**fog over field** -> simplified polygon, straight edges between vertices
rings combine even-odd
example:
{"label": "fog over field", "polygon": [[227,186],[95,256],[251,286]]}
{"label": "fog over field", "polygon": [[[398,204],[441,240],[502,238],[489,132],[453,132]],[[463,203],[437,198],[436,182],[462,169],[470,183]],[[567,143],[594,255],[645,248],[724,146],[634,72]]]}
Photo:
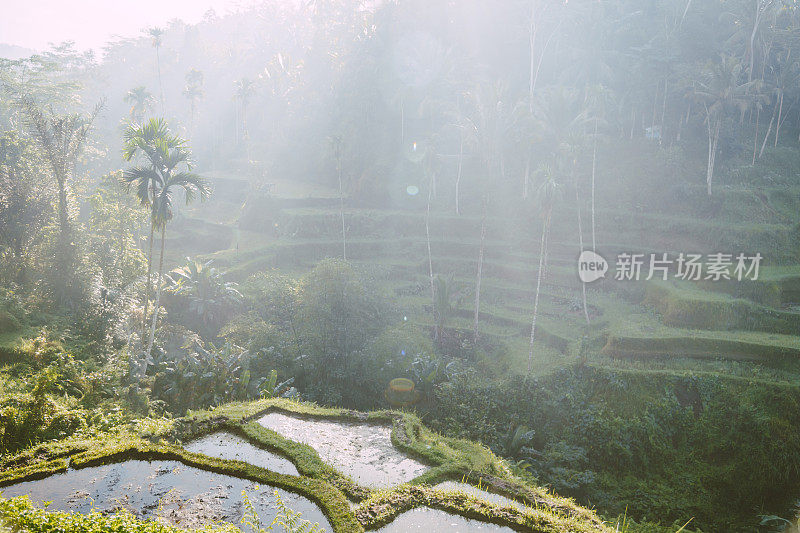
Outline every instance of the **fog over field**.
{"label": "fog over field", "polygon": [[76,2],[36,1],[0,8],[0,475],[0,531],[247,532],[476,531],[677,533],[798,531],[800,494],[800,5],[794,0],[332,0]]}

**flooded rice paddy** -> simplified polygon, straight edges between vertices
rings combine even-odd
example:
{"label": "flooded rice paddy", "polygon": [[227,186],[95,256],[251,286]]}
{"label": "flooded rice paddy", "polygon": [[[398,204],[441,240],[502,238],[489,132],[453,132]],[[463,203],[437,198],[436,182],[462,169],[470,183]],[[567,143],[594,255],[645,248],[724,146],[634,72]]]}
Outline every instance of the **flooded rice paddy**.
{"label": "flooded rice paddy", "polygon": [[507,527],[483,522],[466,518],[439,510],[424,507],[413,509],[401,514],[392,522],[376,531],[376,533],[402,533],[413,532],[460,533],[513,533],[513,530]]}
{"label": "flooded rice paddy", "polygon": [[[126,509],[138,517],[147,519],[160,518],[166,522],[186,528],[195,528],[218,522],[226,522],[238,525],[244,513],[242,490],[246,491],[263,524],[268,526],[276,515],[274,488],[230,476],[209,472],[174,461],[150,461],[132,460],[120,463],[71,470],[39,480],[24,482],[1,488],[2,496],[8,498],[23,495],[30,495],[31,500],[39,504],[46,501],[52,502],[48,509],[84,513],[90,512],[93,508],[103,511]],[[302,514],[302,518],[319,524],[329,532],[333,530],[319,507],[306,498],[277,488],[279,495],[288,507]]]}
{"label": "flooded rice paddy", "polygon": [[190,442],[183,447],[189,451],[227,460],[238,460],[282,474],[299,476],[298,470],[291,461],[279,455],[257,447],[245,439],[228,432],[217,432]]}
{"label": "flooded rice paddy", "polygon": [[309,445],[317,451],[323,461],[333,466],[360,484],[370,487],[387,487],[407,482],[427,471],[427,466],[407,456],[393,446],[390,435],[392,430],[387,426],[373,424],[301,418],[280,413],[272,412],[259,419],[259,423],[289,439]]}

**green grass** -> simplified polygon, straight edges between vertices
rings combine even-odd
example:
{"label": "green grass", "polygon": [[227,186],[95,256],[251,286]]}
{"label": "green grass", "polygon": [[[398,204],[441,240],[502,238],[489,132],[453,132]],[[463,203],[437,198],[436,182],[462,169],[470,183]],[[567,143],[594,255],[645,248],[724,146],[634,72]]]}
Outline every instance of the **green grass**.
{"label": "green grass", "polygon": [[[691,283],[685,282],[681,284],[661,282],[647,284],[645,303],[661,314],[661,319],[666,325],[686,328],[716,330],[752,330],[796,335],[800,334],[800,313],[785,311],[764,306],[743,298],[736,298],[725,293],[700,290]],[[750,284],[747,280],[741,284]]]}

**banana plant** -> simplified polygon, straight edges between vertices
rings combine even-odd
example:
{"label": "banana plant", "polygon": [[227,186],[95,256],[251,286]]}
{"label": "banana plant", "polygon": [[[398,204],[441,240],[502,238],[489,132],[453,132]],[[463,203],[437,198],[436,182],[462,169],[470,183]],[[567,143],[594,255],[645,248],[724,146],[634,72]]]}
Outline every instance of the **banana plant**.
{"label": "banana plant", "polygon": [[295,380],[294,376],[282,382],[278,383],[278,376],[277,371],[273,369],[267,378],[262,378],[261,383],[258,388],[260,397],[264,398],[287,397],[296,395],[296,389],[292,386]]}

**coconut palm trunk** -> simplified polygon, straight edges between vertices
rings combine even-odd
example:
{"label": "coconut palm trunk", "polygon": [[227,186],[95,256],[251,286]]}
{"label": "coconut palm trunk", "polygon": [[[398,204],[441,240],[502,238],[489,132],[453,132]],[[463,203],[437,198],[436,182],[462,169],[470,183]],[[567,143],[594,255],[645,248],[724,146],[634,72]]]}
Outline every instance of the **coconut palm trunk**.
{"label": "coconut palm trunk", "polygon": [[430,284],[432,301],[435,303],[436,295],[435,290],[433,269],[432,266],[432,259],[430,235],[430,224],[429,224],[432,193],[432,189],[429,185],[428,192],[425,222],[426,239]]}
{"label": "coconut palm trunk", "polygon": [[[763,155],[766,145],[771,133],[773,124],[774,124],[778,110],[779,105],[776,105],[764,139],[759,153],[759,158],[763,157]],[[777,141],[777,136],[776,139]]]}
{"label": "coconut palm trunk", "polygon": [[708,144],[707,180],[707,195],[712,196],[712,183],[718,142],[719,138],[721,123],[721,118],[709,114],[707,120]]}
{"label": "coconut palm trunk", "polygon": [[[579,186],[576,175],[575,184],[575,194],[577,214],[577,221],[580,251],[582,254],[584,250],[584,243],[582,233],[582,220],[581,207],[579,193]],[[583,311],[587,326],[591,325],[588,313],[587,297],[586,292],[586,284],[581,281]]]}
{"label": "coconut palm trunk", "polygon": [[595,123],[593,145],[592,167],[591,182],[591,221],[592,243],[592,250],[596,253],[596,236],[595,213],[595,187],[596,167],[597,145],[597,132],[598,128],[597,124],[597,120],[595,117]]}
{"label": "coconut palm trunk", "polygon": [[463,164],[463,147],[464,145],[463,130],[461,130],[460,140],[460,144],[458,162],[458,167],[457,176],[455,184],[455,210],[457,215],[460,215],[460,184],[462,176]]}
{"label": "coconut palm trunk", "polygon": [[782,116],[783,102],[784,94],[781,88],[779,99],[779,106],[778,117],[776,125],[776,129],[774,142],[774,146],[777,147],[779,137],[780,127],[782,122],[781,118]]}
{"label": "coconut palm trunk", "polygon": [[538,314],[538,308],[544,267],[544,258],[547,252],[547,245],[546,241],[547,231],[549,227],[549,213],[543,221],[543,224],[541,237],[539,262],[533,314],[531,330],[529,355],[528,359],[527,370],[530,373],[532,365],[534,347],[536,323]]}
{"label": "coconut palm trunk", "polygon": [[476,279],[475,300],[473,331],[473,339],[477,343],[479,336],[480,295],[481,293],[482,271],[485,249],[486,225],[486,215],[488,199],[484,196],[482,204],[482,210],[481,227],[479,252]]}
{"label": "coconut palm trunk", "polygon": [[160,95],[161,103],[161,107],[162,115],[165,114],[165,101],[163,89],[162,79],[160,65],[160,54],[159,50],[160,46],[156,46],[157,64],[157,69],[159,84]]}
{"label": "coconut palm trunk", "polygon": [[340,202],[340,212],[342,232],[343,260],[347,262],[346,247],[346,231],[344,209],[342,175],[341,155],[337,155],[337,167],[338,179]]}
{"label": "coconut palm trunk", "polygon": [[163,283],[162,282],[163,268],[165,248],[165,236],[166,224],[164,224],[161,229],[161,247],[157,279],[156,298],[154,305],[153,316],[149,339],[146,353],[150,355],[154,342],[155,334],[159,312],[161,291]]}
{"label": "coconut palm trunk", "polygon": [[147,332],[147,320],[149,309],[149,300],[152,289],[152,271],[153,249],[154,234],[155,228],[154,224],[151,221],[151,227],[148,245],[149,248],[147,258],[147,280],[144,298],[144,310],[142,322],[142,331],[141,340],[143,346]]}

